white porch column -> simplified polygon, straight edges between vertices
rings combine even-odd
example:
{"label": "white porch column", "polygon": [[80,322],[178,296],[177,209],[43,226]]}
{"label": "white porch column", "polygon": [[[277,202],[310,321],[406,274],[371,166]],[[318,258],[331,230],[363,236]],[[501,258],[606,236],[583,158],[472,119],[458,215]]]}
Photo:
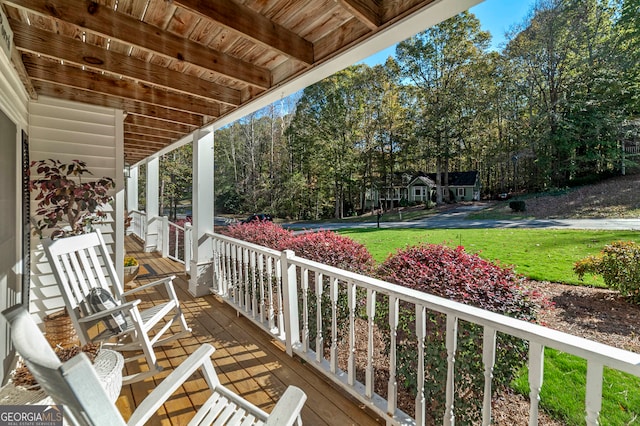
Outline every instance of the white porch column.
{"label": "white porch column", "polygon": [[144,251],[149,252],[158,250],[158,236],[160,223],[159,216],[159,159],[158,157],[148,160],[147,165],[146,194],[146,205],[147,225],[145,239],[145,246]]}
{"label": "white porch column", "polygon": [[214,139],[213,132],[204,134],[195,131],[193,142],[193,206],[192,251],[193,255],[190,270],[189,292],[195,296],[202,296],[210,293],[213,285],[213,261],[212,240],[204,235],[213,232],[214,216],[214,180],[213,173],[214,157],[213,153]]}
{"label": "white porch column", "polygon": [[139,196],[138,189],[138,172],[139,170],[137,165],[135,166],[131,166],[130,173],[130,178],[126,179],[127,191],[127,210],[130,211],[134,210],[138,210],[138,200]]}
{"label": "white porch column", "polygon": [[123,283],[124,273],[124,236],[125,232],[124,225],[125,201],[125,186],[126,184],[123,171],[124,169],[124,130],[123,128],[124,118],[122,110],[116,110],[114,114],[114,122],[116,143],[115,172],[115,187],[116,191],[114,199],[114,218],[115,222],[114,249],[114,262],[119,280]]}

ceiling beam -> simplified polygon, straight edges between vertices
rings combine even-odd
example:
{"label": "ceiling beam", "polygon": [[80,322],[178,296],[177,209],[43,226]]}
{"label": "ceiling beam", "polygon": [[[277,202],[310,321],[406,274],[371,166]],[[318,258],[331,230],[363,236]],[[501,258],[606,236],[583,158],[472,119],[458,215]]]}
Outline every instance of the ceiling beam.
{"label": "ceiling beam", "polygon": [[152,102],[153,104],[199,114],[219,116],[219,104],[200,99],[166,91],[130,81],[125,79],[120,79],[85,70],[34,56],[23,54],[23,61],[29,75],[32,79],[52,82],[72,87],[76,87],[95,92],[119,97],[132,99],[142,102]]}
{"label": "ceiling beam", "polygon": [[[156,136],[141,135],[133,133],[128,133],[124,132],[125,146],[127,141],[134,141],[143,142],[147,145],[155,145],[159,149],[163,147],[167,146],[171,144],[171,140],[167,140],[166,138],[154,137]],[[176,138],[172,141],[176,141],[180,138]]]}
{"label": "ceiling beam", "polygon": [[242,35],[266,46],[277,50],[289,57],[310,65],[314,63],[313,44],[248,7],[231,0],[216,0],[215,2],[198,0],[174,0],[174,4],[213,20],[232,30],[236,31]]}
{"label": "ceiling beam", "polygon": [[381,7],[378,1],[374,0],[337,0],[339,4],[347,10],[370,29],[375,31],[382,24],[381,19]]}
{"label": "ceiling beam", "polygon": [[146,83],[204,98],[211,99],[235,106],[241,104],[241,95],[240,91],[194,77],[115,52],[71,38],[47,31],[35,28],[15,20],[10,20],[10,25],[14,32],[14,43],[19,50],[51,57],[84,66],[97,71],[104,71],[113,74],[119,74]]}
{"label": "ceiling beam", "polygon": [[165,138],[169,140],[176,140],[180,138],[186,134],[184,133],[174,132],[166,131],[168,130],[157,129],[129,124],[125,122],[124,125],[124,132],[133,134],[153,136]]}
{"label": "ceiling beam", "polygon": [[130,114],[125,118],[125,123],[138,126],[156,129],[184,134],[189,133],[196,129],[195,127],[187,125],[171,123],[148,116],[142,116],[134,114]]}
{"label": "ceiling beam", "polygon": [[3,0],[4,3],[41,15],[58,19],[111,39],[117,40],[168,58],[188,62],[226,77],[265,89],[271,87],[271,76],[269,70],[254,65],[190,40],[175,35],[95,2],[78,0]]}

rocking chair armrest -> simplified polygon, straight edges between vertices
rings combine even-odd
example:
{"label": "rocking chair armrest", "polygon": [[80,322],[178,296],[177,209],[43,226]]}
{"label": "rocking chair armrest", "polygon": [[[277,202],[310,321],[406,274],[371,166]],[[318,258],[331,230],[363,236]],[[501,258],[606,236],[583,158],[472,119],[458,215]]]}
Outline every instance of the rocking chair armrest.
{"label": "rocking chair armrest", "polygon": [[203,367],[206,371],[213,372],[213,366],[211,362],[211,355],[216,349],[209,344],[203,344],[193,353],[162,381],[138,406],[129,419],[127,425],[144,425],[176,390],[181,387],[186,380],[190,378],[193,373],[200,368]]}
{"label": "rocking chair armrest", "polygon": [[142,301],[139,299],[132,301],[121,304],[112,308],[106,309],[78,319],[78,323],[88,323],[103,319],[105,317],[118,312],[127,312],[138,307],[136,306]]}
{"label": "rocking chair armrest", "polygon": [[144,290],[163,284],[167,287],[167,290],[169,290],[169,287],[173,288],[173,280],[177,277],[173,274],[172,276],[166,277],[156,281],[136,287],[123,293],[122,292],[122,296],[126,298],[127,296],[135,293],[139,291]]}
{"label": "rocking chair armrest", "polygon": [[294,425],[299,418],[302,409],[308,396],[299,388],[295,386],[289,386],[279,400],[269,416],[265,424],[267,425],[280,426],[287,426]]}

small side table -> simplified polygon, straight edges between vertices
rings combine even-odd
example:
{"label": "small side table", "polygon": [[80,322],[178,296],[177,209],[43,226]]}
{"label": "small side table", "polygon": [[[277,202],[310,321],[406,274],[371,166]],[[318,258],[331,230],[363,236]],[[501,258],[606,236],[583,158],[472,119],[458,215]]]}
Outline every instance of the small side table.
{"label": "small side table", "polygon": [[[122,372],[124,364],[123,356],[118,352],[110,350],[102,349],[95,358],[93,364],[96,372],[110,400],[114,403],[119,396],[122,385]],[[52,398],[48,396],[42,389],[32,390],[22,387],[15,387],[12,382],[9,382],[0,389],[0,405],[51,405],[55,404]]]}

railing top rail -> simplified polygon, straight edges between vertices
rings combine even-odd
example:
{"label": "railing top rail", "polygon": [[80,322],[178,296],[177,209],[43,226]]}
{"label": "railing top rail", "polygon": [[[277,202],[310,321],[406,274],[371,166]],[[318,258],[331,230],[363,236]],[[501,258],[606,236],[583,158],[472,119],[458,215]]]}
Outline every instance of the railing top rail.
{"label": "railing top rail", "polygon": [[181,226],[174,222],[168,221],[169,226],[171,226],[183,231],[185,230],[185,227]]}
{"label": "railing top rail", "polygon": [[[605,365],[640,377],[640,354],[613,347],[556,330],[475,307],[391,283],[295,256],[287,257],[288,262],[297,266],[318,272],[347,282],[351,282],[361,287],[414,304],[427,306],[429,309],[453,316],[466,321],[489,327],[508,334],[587,359],[593,360]],[[280,256],[281,252],[219,234],[207,233],[209,237],[216,238],[274,256]]]}
{"label": "railing top rail", "polygon": [[281,252],[276,250],[265,247],[259,245],[236,239],[231,237],[216,233],[206,233],[206,236],[228,242],[241,245],[256,251],[260,253],[275,257],[281,256]]}
{"label": "railing top rail", "polygon": [[128,213],[129,215],[136,214],[141,215],[145,215],[146,213],[144,211],[134,210],[129,210]]}

